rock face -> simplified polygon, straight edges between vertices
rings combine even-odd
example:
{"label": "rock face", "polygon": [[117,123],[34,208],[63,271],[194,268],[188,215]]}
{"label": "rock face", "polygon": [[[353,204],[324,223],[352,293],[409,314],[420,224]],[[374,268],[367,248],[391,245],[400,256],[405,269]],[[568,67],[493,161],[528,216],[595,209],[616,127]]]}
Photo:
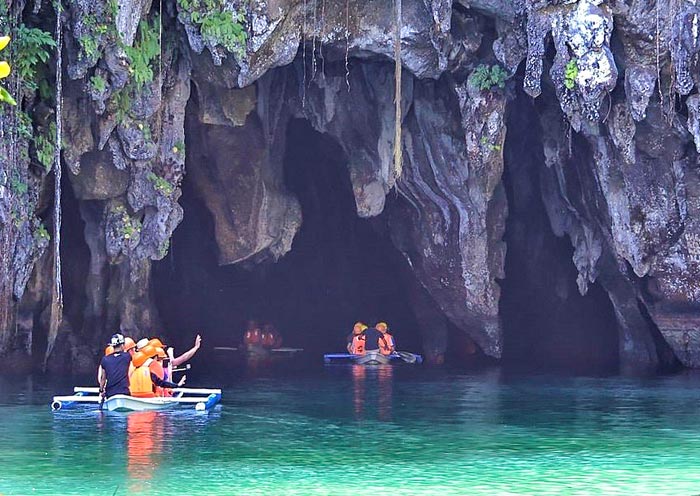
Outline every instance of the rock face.
{"label": "rock face", "polygon": [[[70,1],[65,6],[67,83],[64,98],[63,158],[82,219],[89,260],[84,281],[86,295],[82,311],[69,312],[61,332],[76,342],[100,342],[116,328],[135,333],[156,326],[159,319],[150,284],[151,263],[168,254],[169,240],[184,215],[178,202],[185,170],[213,218],[220,263],[251,266],[286,255],[303,221],[299,201],[285,186],[283,164],[289,122],[300,117],[338,142],[345,155],[358,217],[381,217],[383,228],[410,268],[416,305],[437,322],[434,333],[424,331],[424,347],[433,361],[441,362],[448,346],[447,326],[463,332],[487,355],[500,359],[504,346],[500,280],[507,278],[505,233],[509,202],[536,198],[544,207],[551,232],[571,244],[577,289],[584,296],[594,282],[602,287],[614,310],[619,364],[626,368],[651,368],[678,360],[687,367],[700,367],[700,104],[697,98],[700,8],[691,1],[517,0],[401,0],[402,128],[403,169],[400,177],[394,167],[395,3],[382,0],[262,0],[226,3],[214,9],[206,2],[146,2],[123,0],[115,3]],[[31,164],[37,145],[19,132],[19,112],[6,108],[0,128],[0,352],[30,356],[43,346],[32,342],[32,333],[43,324],[27,316],[40,314],[47,305],[48,238],[38,224],[52,211],[43,193],[51,177]],[[504,148],[508,140],[526,143],[540,158],[523,169],[516,153],[504,164]],[[49,100],[30,89],[21,104],[39,128]],[[223,36],[200,21],[205,14],[247,34]],[[513,168],[512,177],[537,177],[537,183],[520,180],[511,185],[521,193],[506,195],[504,168]],[[536,251],[538,235],[524,232],[507,239]],[[530,120],[507,119],[510,112],[534,112]],[[55,16],[47,4],[38,11],[48,21]],[[530,111],[520,103],[526,94],[535,99]],[[24,307],[24,322],[18,322],[16,308]],[[537,126],[506,124],[539,121]]]}

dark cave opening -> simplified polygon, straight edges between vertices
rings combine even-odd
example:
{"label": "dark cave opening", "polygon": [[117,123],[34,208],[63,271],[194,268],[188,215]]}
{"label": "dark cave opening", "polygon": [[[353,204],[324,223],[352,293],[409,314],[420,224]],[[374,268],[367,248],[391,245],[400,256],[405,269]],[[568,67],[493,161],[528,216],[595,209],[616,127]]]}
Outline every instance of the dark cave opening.
{"label": "dark cave opening", "polygon": [[[235,346],[240,343],[246,320],[251,319],[272,323],[284,337],[283,346],[305,348],[310,360],[320,359],[320,353],[345,352],[345,338],[357,319],[370,324],[385,320],[392,328],[400,349],[421,352],[421,337],[402,279],[403,257],[393,246],[382,228],[382,219],[362,219],[357,216],[351,183],[343,151],[335,140],[315,131],[306,120],[292,120],[288,126],[284,164],[285,187],[300,200],[303,219],[301,227],[293,241],[292,250],[276,262],[269,261],[219,266],[213,216],[191,178],[187,177],[183,183],[183,195],[180,201],[185,211],[184,220],[174,233],[170,252],[163,261],[153,264],[153,284],[155,301],[167,333],[187,347],[195,331],[201,332],[210,346]],[[188,170],[199,166],[188,159]]]}
{"label": "dark cave opening", "polygon": [[508,117],[508,132],[504,152],[504,181],[508,198],[509,210],[505,236],[507,251],[500,306],[504,332],[503,364],[510,367],[578,373],[614,373],[619,367],[617,325],[613,307],[605,290],[598,284],[591,284],[585,296],[580,295],[576,283],[577,272],[572,260],[573,248],[568,237],[557,238],[553,233],[545,207],[540,184],[541,174],[550,173],[546,168],[542,146],[542,136],[534,103],[521,92],[511,107]]}

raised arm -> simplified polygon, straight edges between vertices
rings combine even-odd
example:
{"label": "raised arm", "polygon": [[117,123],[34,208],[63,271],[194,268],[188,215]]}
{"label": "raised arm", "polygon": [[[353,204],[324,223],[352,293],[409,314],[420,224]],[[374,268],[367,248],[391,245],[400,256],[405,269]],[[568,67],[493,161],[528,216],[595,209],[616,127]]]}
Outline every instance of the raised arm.
{"label": "raised arm", "polygon": [[201,336],[197,333],[194,346],[189,350],[181,355],[177,357],[172,359],[172,365],[175,367],[190,360],[197,352],[201,345]]}

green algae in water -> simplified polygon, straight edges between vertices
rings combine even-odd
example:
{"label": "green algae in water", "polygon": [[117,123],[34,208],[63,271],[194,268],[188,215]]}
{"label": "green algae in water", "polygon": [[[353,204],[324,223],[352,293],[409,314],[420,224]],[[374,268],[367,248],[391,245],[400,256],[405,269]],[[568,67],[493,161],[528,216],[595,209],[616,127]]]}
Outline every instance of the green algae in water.
{"label": "green algae in water", "polygon": [[317,377],[258,379],[225,386],[222,408],[204,415],[188,410],[119,414],[80,410],[51,413],[48,406],[51,394],[68,391],[68,386],[23,387],[0,380],[0,443],[0,494],[134,494],[255,495],[286,494],[373,495],[552,494],[687,495],[700,494],[700,377],[684,376],[646,380],[622,379],[505,378],[497,371],[468,375],[430,374],[419,371],[373,369],[359,373],[352,368],[325,369]]}

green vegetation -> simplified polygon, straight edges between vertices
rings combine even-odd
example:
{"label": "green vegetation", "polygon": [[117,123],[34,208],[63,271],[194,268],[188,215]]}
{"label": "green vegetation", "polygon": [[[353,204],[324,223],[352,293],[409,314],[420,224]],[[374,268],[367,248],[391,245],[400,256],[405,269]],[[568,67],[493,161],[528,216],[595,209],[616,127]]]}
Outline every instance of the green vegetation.
{"label": "green vegetation", "polygon": [[17,124],[17,128],[18,136],[23,139],[27,140],[31,140],[33,136],[32,120],[29,114],[23,111],[19,110],[16,112]]}
{"label": "green vegetation", "polygon": [[174,191],[174,186],[167,180],[159,176],[152,172],[147,175],[148,180],[153,184],[154,189],[165,196],[170,196]]}
{"label": "green vegetation", "polygon": [[481,91],[489,91],[496,88],[505,89],[505,82],[508,76],[507,72],[499,65],[489,65],[481,64],[474,70],[469,79],[470,84]]}
{"label": "green vegetation", "polygon": [[107,82],[102,76],[98,75],[93,75],[90,79],[90,83],[92,88],[96,93],[101,94],[106,90],[107,86]]}
{"label": "green vegetation", "polygon": [[17,176],[13,176],[10,182],[10,188],[15,194],[20,195],[25,195],[28,191],[28,185],[24,182]]}
{"label": "green vegetation", "polygon": [[501,145],[492,143],[486,136],[482,136],[481,140],[480,141],[481,145],[486,147],[493,151],[499,151],[502,149]]}
{"label": "green vegetation", "polygon": [[14,67],[25,88],[30,91],[36,91],[38,88],[38,70],[39,64],[44,64],[49,60],[50,54],[50,49],[56,48],[56,43],[53,39],[50,33],[44,31],[38,28],[30,28],[21,23],[16,30],[16,38],[13,50],[15,57]]}
{"label": "green vegetation", "polygon": [[159,38],[159,30],[160,20],[157,15],[150,23],[146,20],[142,20],[139,25],[137,36],[133,47],[123,47],[130,60],[130,66],[129,71],[138,90],[142,89],[144,85],[153,81],[154,73],[152,65],[155,60],[160,57],[161,48]]}
{"label": "green vegetation", "polygon": [[571,58],[565,67],[564,84],[567,89],[572,90],[576,87],[576,81],[579,71],[576,58]]}
{"label": "green vegetation", "polygon": [[82,46],[84,52],[88,59],[94,59],[99,56],[100,53],[98,41],[91,36],[86,35],[79,38],[80,45]]}
{"label": "green vegetation", "polygon": [[39,242],[43,240],[47,240],[46,241],[50,240],[50,235],[43,223],[39,223],[34,232],[34,237],[35,241]]}
{"label": "green vegetation", "polygon": [[227,50],[239,57],[244,56],[247,36],[244,26],[244,18],[242,13],[224,10],[223,2],[215,0],[178,0],[180,9],[190,14],[191,23],[199,26],[202,36],[213,44],[222,46]]}
{"label": "green vegetation", "polygon": [[185,144],[183,141],[179,140],[173,145],[172,152],[182,157],[186,156],[185,155]]}
{"label": "green vegetation", "polygon": [[38,160],[48,174],[50,171],[53,165],[56,142],[56,126],[54,122],[51,122],[48,127],[48,132],[46,135],[42,134],[37,134],[34,139],[35,148]]}
{"label": "green vegetation", "polygon": [[145,123],[138,123],[137,128],[141,131],[143,136],[145,140],[150,140],[152,139],[152,135],[150,127],[147,122]]}
{"label": "green vegetation", "polygon": [[116,207],[114,211],[121,216],[121,221],[120,234],[123,239],[128,240],[132,239],[136,234],[140,233],[142,226],[140,221],[136,218],[132,218],[128,213],[125,207],[121,206]]}

